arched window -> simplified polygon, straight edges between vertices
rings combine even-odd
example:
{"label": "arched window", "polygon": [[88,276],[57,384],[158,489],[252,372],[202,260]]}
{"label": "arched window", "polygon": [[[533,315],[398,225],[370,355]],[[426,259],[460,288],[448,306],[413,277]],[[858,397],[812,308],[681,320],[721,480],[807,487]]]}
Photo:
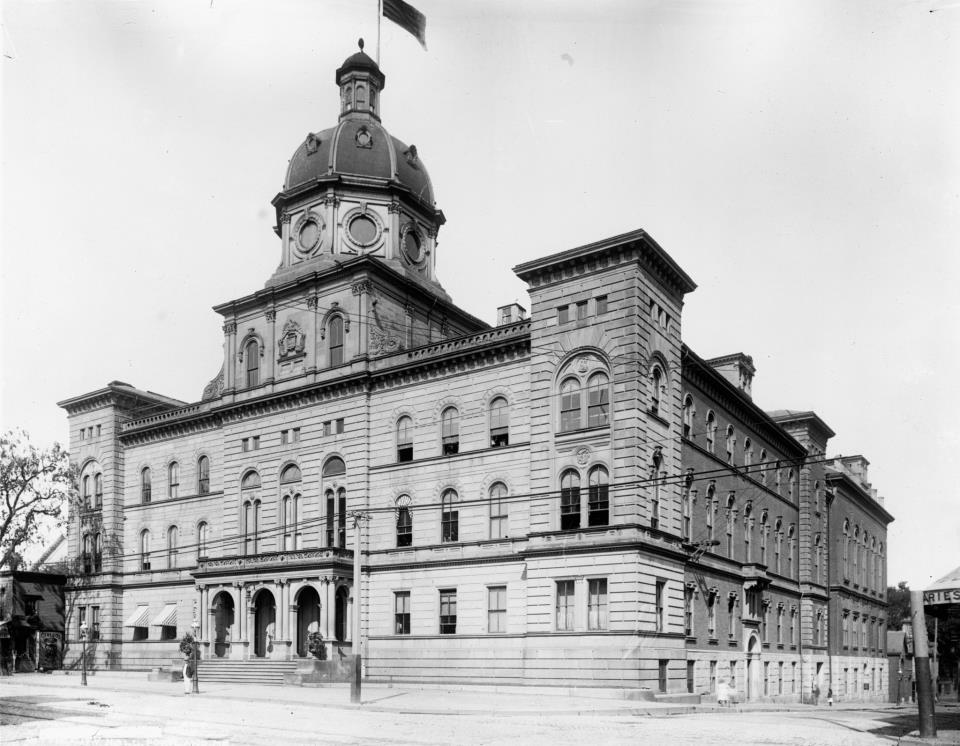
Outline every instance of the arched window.
{"label": "arched window", "polygon": [[246,344],[244,350],[244,356],[246,367],[246,377],[245,382],[247,388],[253,387],[259,385],[260,355],[260,349],[259,344],[256,339],[251,339]]}
{"label": "arched window", "polygon": [[328,326],[329,340],[329,349],[330,367],[335,367],[343,364],[344,360],[344,328],[343,317],[336,315],[330,318]]}
{"label": "arched window", "polygon": [[736,517],[736,500],[734,492],[730,492],[727,497],[726,506],[726,556],[732,559],[734,556],[734,537]]}
{"label": "arched window", "polygon": [[761,514],[760,525],[760,558],[761,564],[766,565],[767,563],[767,538],[769,529],[767,512],[763,511]]}
{"label": "arched window", "polygon": [[588,526],[601,526],[609,524],[609,477],[607,469],[602,466],[593,466],[588,475]]}
{"label": "arched window", "polygon": [[458,511],[456,508],[458,497],[456,491],[448,489],[443,492],[441,499],[442,508],[441,515],[442,542],[458,542]]}
{"label": "arched window", "polygon": [[396,499],[396,537],[397,547],[403,547],[412,546],[412,523],[411,498],[407,495],[402,495]]}
{"label": "arched window", "polygon": [[149,467],[144,467],[141,472],[141,501],[145,504],[151,502],[151,471]]}
{"label": "arched window", "polygon": [[858,526],[856,526],[853,533],[852,560],[852,572],[851,577],[855,583],[859,583],[860,578],[859,573],[859,560],[860,530]]}
{"label": "arched window", "polygon": [[92,538],[90,534],[84,534],[82,540],[82,552],[81,554],[82,570],[84,574],[90,574],[93,570],[92,553],[93,555],[92,544]]}
{"label": "arched window", "polygon": [[168,465],[168,498],[177,498],[179,490],[179,466],[178,462],[174,461]]}
{"label": "arched window", "polygon": [[205,455],[199,457],[197,464],[197,490],[198,494],[203,495],[210,493],[209,458]]}
{"label": "arched window", "polygon": [[102,473],[96,472],[93,477],[94,485],[94,500],[93,507],[99,510],[102,506],[103,488]]}
{"label": "arched window", "polygon": [[396,436],[397,458],[397,462],[408,462],[413,460],[413,424],[412,419],[408,416],[403,416],[398,419],[396,427]]}
{"label": "arched window", "polygon": [[787,576],[793,578],[794,568],[795,536],[795,528],[793,524],[791,524],[787,532]]}
{"label": "arched window", "polygon": [[346,548],[346,530],[347,506],[346,489],[341,486],[337,491],[337,525],[338,547],[342,548]]}
{"label": "arched window", "polygon": [[251,470],[244,475],[241,481],[241,490],[258,489],[261,487],[261,482],[259,474],[255,470]]}
{"label": "arched window", "polygon": [[650,375],[650,392],[651,400],[650,411],[655,414],[659,413],[661,404],[661,393],[663,389],[663,380],[664,376],[663,371],[658,365],[652,365]]}
{"label": "arched window", "polygon": [[782,521],[779,517],[774,524],[774,546],[775,560],[774,564],[776,573],[781,575],[782,571],[781,553],[783,532],[782,534]]}
{"label": "arched window", "polygon": [[849,577],[849,550],[850,544],[849,525],[849,521],[845,520],[843,525],[841,541],[843,577],[847,580]]}
{"label": "arched window", "polygon": [[496,482],[489,488],[490,508],[490,538],[495,539],[506,538],[508,530],[508,511],[506,498],[507,494],[507,490],[506,485],[501,482]]}
{"label": "arched window", "polygon": [[178,529],[175,525],[168,527],[167,534],[167,565],[168,569],[176,568],[177,564],[178,538]]}
{"label": "arched window", "polygon": [[208,525],[205,521],[201,521],[197,527],[197,557],[198,561],[202,558],[207,556],[207,546],[209,539],[209,530]]}
{"label": "arched window", "polygon": [[456,407],[448,407],[443,410],[441,417],[442,429],[442,451],[443,455],[456,455],[459,451],[459,426],[460,420],[459,413]]}
{"label": "arched window", "polygon": [[744,466],[751,466],[753,462],[753,447],[751,439],[747,436],[744,440]]}
{"label": "arched window", "polygon": [[715,541],[715,525],[714,518],[717,508],[715,495],[716,489],[714,482],[710,482],[707,488],[705,496],[706,522],[708,537],[709,542]]}
{"label": "arched window", "polygon": [[571,469],[561,473],[560,530],[579,529],[581,525],[580,482],[580,476],[577,471]]}
{"label": "arched window", "polygon": [[822,585],[822,577],[821,573],[822,559],[821,553],[822,551],[820,534],[816,534],[814,542],[814,574],[815,582]]}
{"label": "arched window", "polygon": [[149,530],[145,529],[140,533],[140,569],[143,571],[149,571],[151,568],[150,553],[150,534]]}
{"label": "arched window", "polygon": [[301,469],[295,464],[289,464],[283,471],[280,478],[280,485],[286,485],[301,482]]}
{"label": "arched window", "polygon": [[759,474],[761,483],[766,487],[767,481],[767,451],[762,447],[760,453]]}
{"label": "arched window", "polygon": [[244,539],[244,554],[249,555],[258,553],[258,537],[260,521],[260,508],[261,502],[257,495],[257,490],[261,489],[261,480],[259,474],[253,469],[244,474],[241,480],[241,494],[243,498],[242,530]]}
{"label": "arched window", "polygon": [[692,536],[692,511],[693,493],[692,486],[694,481],[693,474],[693,469],[689,467],[683,483],[681,496],[682,500],[682,539],[689,541]]}
{"label": "arched window", "polygon": [[787,495],[788,499],[792,501],[794,497],[795,492],[794,490],[795,474],[793,469],[789,469],[787,477]]}
{"label": "arched window", "polygon": [[82,479],[82,496],[84,509],[88,509],[92,508],[91,495],[90,475],[84,475]]}
{"label": "arched window", "polygon": [[692,438],[694,434],[693,426],[694,422],[694,405],[692,396],[688,395],[684,398],[682,417],[682,435],[686,438]]}
{"label": "arched window", "polygon": [[605,373],[597,372],[590,376],[588,383],[588,407],[587,416],[588,427],[599,427],[609,425],[609,379]]}
{"label": "arched window", "polygon": [[560,411],[561,418],[560,427],[561,432],[576,430],[581,428],[581,392],[579,379],[574,378],[568,378],[561,383],[560,392],[561,396]]}
{"label": "arched window", "polygon": [[707,412],[705,422],[707,450],[712,453],[714,452],[717,426],[716,416],[712,410]]}
{"label": "arched window", "polygon": [[102,560],[103,548],[102,533],[99,532],[94,535],[93,546],[93,572],[102,572]]}
{"label": "arched window", "polygon": [[345,476],[346,470],[344,461],[339,456],[334,456],[327,459],[322,468],[322,476],[325,481],[330,481],[324,493],[326,507],[325,524],[326,547],[345,546],[346,521],[346,490],[337,478]]}
{"label": "arched window", "polygon": [[736,441],[734,426],[730,425],[729,424],[726,430],[725,449],[727,462],[733,465],[734,461]]}
{"label": "arched window", "polygon": [[752,540],[754,521],[752,514],[752,505],[749,501],[745,504],[743,513],[744,517],[744,553],[746,563],[752,563]]}
{"label": "arched window", "polygon": [[495,448],[505,446],[509,444],[509,410],[506,398],[498,396],[490,401],[490,445]]}

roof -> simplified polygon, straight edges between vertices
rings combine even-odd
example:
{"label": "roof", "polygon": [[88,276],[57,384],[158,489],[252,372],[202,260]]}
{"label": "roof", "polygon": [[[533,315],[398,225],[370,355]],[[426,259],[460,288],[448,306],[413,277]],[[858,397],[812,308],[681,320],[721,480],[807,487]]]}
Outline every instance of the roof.
{"label": "roof", "polygon": [[810,410],[799,410],[779,409],[767,412],[768,416],[775,421],[782,424],[787,422],[802,421],[811,421],[818,427],[819,427],[827,439],[834,437],[836,434],[816,413]]}
{"label": "roof", "polygon": [[134,409],[162,408],[166,409],[184,406],[186,402],[150,391],[138,389],[130,384],[116,380],[110,382],[104,388],[59,401],[57,405],[62,408],[67,409],[68,413],[85,405],[98,405],[108,403],[124,405]]}
{"label": "roof", "polygon": [[385,85],[385,76],[380,69],[374,60],[363,51],[362,40],[361,41],[361,46],[359,51],[347,58],[335,74],[335,81],[338,86],[340,85],[343,77],[348,73],[354,71],[361,71],[371,73],[377,81],[378,87],[382,90]]}
{"label": "roof", "polygon": [[960,588],[960,566],[951,571],[924,590],[927,591]]}

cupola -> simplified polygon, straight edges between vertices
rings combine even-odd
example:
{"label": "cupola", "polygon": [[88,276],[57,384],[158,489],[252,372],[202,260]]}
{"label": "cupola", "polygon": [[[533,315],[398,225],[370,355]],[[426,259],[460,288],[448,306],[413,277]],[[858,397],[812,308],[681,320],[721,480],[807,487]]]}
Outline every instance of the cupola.
{"label": "cupola", "polygon": [[356,117],[372,117],[379,120],[379,95],[385,85],[385,77],[375,62],[363,51],[364,43],[362,37],[359,41],[360,51],[350,56],[336,72],[335,80],[340,89],[341,106],[340,119]]}

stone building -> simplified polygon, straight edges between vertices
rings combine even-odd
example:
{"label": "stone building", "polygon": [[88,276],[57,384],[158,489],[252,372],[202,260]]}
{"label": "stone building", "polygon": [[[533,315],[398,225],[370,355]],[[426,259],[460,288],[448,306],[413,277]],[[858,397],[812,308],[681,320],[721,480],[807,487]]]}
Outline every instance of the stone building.
{"label": "stone building", "polygon": [[[307,135],[292,158],[275,205],[282,263],[262,289],[213,307],[223,317],[224,365],[196,403],[182,402],[121,383],[63,401],[87,506],[71,518],[71,550],[89,559],[91,578],[75,600],[79,608],[98,608],[103,659],[127,667],[156,665],[174,656],[177,641],[196,621],[208,658],[285,660],[306,655],[306,635],[318,630],[332,655],[363,649],[365,673],[370,679],[618,686],[673,693],[712,694],[721,668],[748,697],[801,696],[804,671],[825,657],[830,615],[826,535],[811,549],[811,512],[827,491],[822,455],[798,433],[823,438],[830,428],[798,420],[797,432],[753,404],[748,393],[754,366],[746,355],[702,361],[680,341],[683,300],[696,284],[642,229],[521,264],[514,272],[529,285],[530,313],[516,304],[503,306],[494,328],[455,306],[435,275],[438,233],[444,221],[420,152],[387,133],[379,115],[385,76],[361,50],[336,71],[342,111],[336,127]],[[352,572],[355,551],[361,552],[361,578]]]}

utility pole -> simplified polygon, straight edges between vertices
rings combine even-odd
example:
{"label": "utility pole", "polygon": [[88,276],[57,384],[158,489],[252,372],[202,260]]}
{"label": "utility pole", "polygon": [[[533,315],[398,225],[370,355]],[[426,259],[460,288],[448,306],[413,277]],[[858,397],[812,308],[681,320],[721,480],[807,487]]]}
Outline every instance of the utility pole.
{"label": "utility pole", "polygon": [[919,737],[924,738],[936,738],[936,731],[934,701],[932,687],[927,632],[925,620],[922,591],[910,591],[911,611],[914,648],[914,661],[916,672],[916,681],[919,715]]}
{"label": "utility pole", "polygon": [[361,673],[362,669],[361,644],[361,533],[362,522],[369,518],[368,514],[361,511],[353,511],[352,516],[354,524],[353,589],[354,600],[352,637],[354,670],[351,680],[351,703],[361,703]]}

